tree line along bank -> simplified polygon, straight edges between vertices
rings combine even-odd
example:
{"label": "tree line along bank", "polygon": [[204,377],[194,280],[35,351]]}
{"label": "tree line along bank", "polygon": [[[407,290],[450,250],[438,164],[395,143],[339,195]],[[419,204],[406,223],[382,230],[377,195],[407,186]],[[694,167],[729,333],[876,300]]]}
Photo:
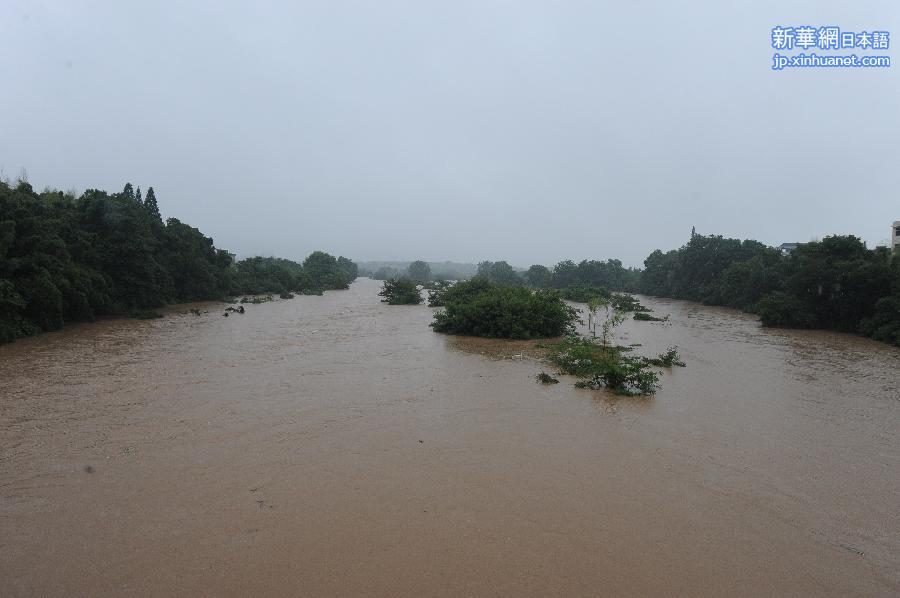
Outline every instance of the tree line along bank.
{"label": "tree line along bank", "polygon": [[162,222],[155,193],[151,187],[144,198],[128,183],[120,194],[89,189],[78,197],[58,191],[35,192],[25,180],[14,185],[0,181],[0,343],[58,328],[69,322],[90,321],[104,315],[136,315],[164,304],[219,299],[242,294],[299,292],[317,294],[329,289],[345,289],[357,276],[357,267],[351,260],[316,251],[300,263],[281,258],[254,257],[236,261],[231,253],[215,247],[211,238],[173,217]]}

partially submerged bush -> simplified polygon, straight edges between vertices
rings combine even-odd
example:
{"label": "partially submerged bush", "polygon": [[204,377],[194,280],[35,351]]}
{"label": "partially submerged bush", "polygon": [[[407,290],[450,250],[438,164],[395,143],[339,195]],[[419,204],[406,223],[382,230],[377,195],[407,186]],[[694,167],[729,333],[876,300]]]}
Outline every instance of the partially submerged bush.
{"label": "partially submerged bush", "polygon": [[607,304],[619,311],[629,312],[636,311],[650,311],[631,295],[624,293],[611,293],[606,287],[578,284],[574,284],[560,290],[561,296],[567,300],[580,303],[588,303],[592,300],[598,300],[602,303]]}
{"label": "partially submerged bush", "polygon": [[419,289],[415,282],[409,279],[399,278],[401,279],[393,278],[384,281],[382,290],[378,294],[383,297],[382,301],[391,305],[416,305],[422,303],[422,298]]}
{"label": "partially submerged bush", "polygon": [[577,319],[577,312],[565,303],[557,292],[548,290],[533,291],[524,287],[493,284],[484,277],[475,277],[469,281],[455,284],[444,293],[445,310],[435,314],[435,319],[431,326],[438,332],[496,338],[528,339],[559,336],[574,329],[574,324]]}
{"label": "partially submerged bush", "polygon": [[652,310],[644,306],[634,297],[630,295],[622,293],[613,293],[610,297],[610,303],[616,310],[627,312],[648,312]]}
{"label": "partially submerged bush", "polygon": [[[596,328],[598,321],[601,325],[601,341],[603,346],[608,346],[612,337],[613,330],[623,322],[625,318],[625,313],[613,306],[609,298],[601,298],[593,297],[588,300],[588,329],[594,339],[596,336]],[[598,313],[601,307],[604,311],[601,318],[598,318]]]}
{"label": "partially submerged bush", "polygon": [[663,318],[659,318],[654,316],[649,313],[643,311],[639,311],[634,313],[633,319],[637,321],[665,322],[669,321],[669,317],[668,315]]}
{"label": "partially submerged bush", "polygon": [[243,297],[239,303],[246,304],[259,304],[267,302],[274,301],[273,295],[262,295],[264,296],[247,297]]}
{"label": "partially submerged bush", "polygon": [[644,358],[629,355],[630,347],[603,346],[583,337],[573,335],[567,337],[551,348],[550,359],[562,372],[583,378],[575,385],[580,388],[607,388],[619,394],[630,395],[652,395],[658,387],[658,374],[652,370]]}
{"label": "partially submerged bush", "polygon": [[559,380],[542,371],[542,372],[536,375],[536,380],[543,384],[558,384]]}
{"label": "partially submerged bush", "polygon": [[446,296],[447,292],[454,284],[448,281],[441,280],[439,281],[433,281],[425,285],[425,287],[429,292],[428,305],[432,307],[443,307],[446,303]]}
{"label": "partially submerged bush", "polygon": [[139,311],[132,312],[131,317],[137,319],[145,320],[163,318],[163,314],[160,313],[153,310],[141,310]]}
{"label": "partially submerged bush", "polygon": [[654,366],[670,368],[674,366],[682,367],[686,367],[686,365],[681,359],[676,346],[668,348],[665,352],[660,354],[655,358],[644,358],[647,363]]}

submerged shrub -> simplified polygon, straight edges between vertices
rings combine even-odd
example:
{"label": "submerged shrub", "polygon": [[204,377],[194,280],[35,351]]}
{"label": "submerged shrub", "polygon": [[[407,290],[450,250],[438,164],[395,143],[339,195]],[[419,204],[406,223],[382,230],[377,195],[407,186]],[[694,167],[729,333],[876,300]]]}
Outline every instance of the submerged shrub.
{"label": "submerged shrub", "polygon": [[686,365],[681,359],[676,346],[668,348],[665,352],[660,354],[655,358],[644,358],[647,363],[651,365],[670,368],[674,366],[682,367],[686,367]]}
{"label": "submerged shrub", "polygon": [[601,303],[606,304],[619,311],[629,312],[636,311],[650,311],[650,309],[644,306],[635,298],[631,295],[624,293],[611,293],[607,288],[600,286],[586,285],[576,283],[560,290],[561,296],[567,300],[580,303],[589,303],[593,300],[599,300]]}
{"label": "submerged shrub", "polygon": [[663,322],[668,321],[669,317],[668,315],[663,318],[656,317],[648,313],[643,311],[639,311],[634,313],[633,319],[637,321],[642,321]]}
{"label": "submerged shrub", "polygon": [[131,313],[132,318],[144,320],[164,318],[163,314],[160,313],[153,310],[142,310]]}
{"label": "submerged shrub", "polygon": [[412,305],[422,303],[422,298],[420,292],[416,283],[409,279],[399,278],[401,279],[392,278],[384,281],[382,290],[378,294],[383,297],[382,301],[391,305]]}
{"label": "submerged shrub", "polygon": [[559,380],[542,371],[535,377],[537,381],[543,384],[558,384]]}
{"label": "submerged shrub", "polygon": [[630,295],[622,293],[613,293],[610,297],[610,304],[617,310],[625,312],[648,312],[652,310],[644,306],[634,297]]}
{"label": "submerged shrub", "polygon": [[240,302],[242,304],[259,304],[267,302],[274,301],[273,295],[262,295],[264,296],[247,297],[243,297]]}
{"label": "submerged shrub", "polygon": [[556,291],[546,290],[533,291],[525,287],[498,285],[482,277],[475,277],[469,281],[456,284],[444,293],[445,310],[437,313],[431,327],[438,332],[496,338],[528,339],[559,336],[574,329],[577,313],[574,309],[565,303]]}
{"label": "submerged shrub", "polygon": [[606,388],[619,394],[630,395],[652,395],[658,387],[658,374],[650,368],[646,360],[640,357],[629,355],[631,348],[599,345],[592,340],[572,334],[551,348],[550,359],[562,372],[583,378],[575,385],[580,388]]}
{"label": "submerged shrub", "polygon": [[431,307],[443,307],[446,303],[446,296],[453,283],[446,281],[434,281],[424,286],[429,292],[428,305]]}

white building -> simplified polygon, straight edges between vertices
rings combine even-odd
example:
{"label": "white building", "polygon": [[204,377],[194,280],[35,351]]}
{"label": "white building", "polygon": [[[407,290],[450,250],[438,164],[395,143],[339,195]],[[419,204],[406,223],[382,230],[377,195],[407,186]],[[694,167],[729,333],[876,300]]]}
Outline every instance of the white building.
{"label": "white building", "polygon": [[894,221],[892,227],[892,239],[891,246],[896,254],[900,255],[900,221]]}

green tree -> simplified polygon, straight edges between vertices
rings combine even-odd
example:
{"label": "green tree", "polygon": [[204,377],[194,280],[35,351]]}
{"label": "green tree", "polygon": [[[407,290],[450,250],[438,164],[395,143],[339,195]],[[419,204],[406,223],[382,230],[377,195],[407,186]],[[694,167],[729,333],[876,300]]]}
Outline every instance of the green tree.
{"label": "green tree", "polygon": [[890,263],[885,255],[867,249],[862,241],[854,236],[828,236],[820,242],[806,243],[796,248],[785,264],[784,294],[773,296],[761,306],[760,315],[765,325],[828,328],[847,331],[858,331],[863,321],[874,316],[880,299],[891,294],[893,279]]}
{"label": "green tree", "polygon": [[428,282],[431,278],[431,272],[430,267],[426,262],[419,260],[415,260],[408,266],[407,273],[409,278],[414,281],[421,284]]}
{"label": "green tree", "polygon": [[422,303],[422,296],[415,281],[405,278],[400,279],[388,279],[384,281],[382,289],[378,294],[383,297],[382,301],[391,305],[401,305],[418,304]]}
{"label": "green tree", "polygon": [[147,189],[147,195],[144,204],[147,210],[155,219],[161,223],[162,219],[153,187],[152,186]]}
{"label": "green tree", "polygon": [[526,271],[524,276],[527,283],[531,286],[539,288],[544,288],[549,287],[551,283],[552,275],[549,269],[542,265],[534,264]]}
{"label": "green tree", "polygon": [[778,290],[783,285],[781,256],[775,250],[754,256],[748,260],[732,262],[722,273],[719,283],[718,299],[726,306],[743,309],[753,312],[757,312],[760,299]]}
{"label": "green tree", "polygon": [[348,284],[353,281],[358,277],[359,271],[358,265],[348,258],[341,256],[337,257],[337,267],[342,276],[343,280]]}
{"label": "green tree", "polygon": [[492,282],[509,285],[517,285],[523,283],[523,278],[505,261],[494,262],[486,261],[479,263],[477,272],[478,276],[483,276]]}
{"label": "green tree", "polygon": [[577,272],[577,265],[571,260],[566,260],[560,262],[554,266],[552,280],[552,286],[555,288],[565,288],[573,285],[579,282]]}
{"label": "green tree", "polygon": [[432,325],[435,331],[439,332],[496,338],[526,339],[558,336],[573,329],[577,316],[575,310],[566,304],[555,290],[533,290],[520,286],[499,285],[480,275],[468,281],[455,284],[443,293],[444,310],[436,313]]}
{"label": "green tree", "polygon": [[[779,251],[752,240],[740,240],[694,234],[684,246],[677,250],[667,252],[655,251],[645,260],[645,268],[640,278],[639,289],[648,294],[686,299],[712,304],[748,308],[755,304],[761,296],[746,285],[741,289],[731,287],[743,276],[751,274],[760,282],[765,281],[766,292],[778,288],[782,257]],[[746,266],[736,266],[756,257],[760,259]]]}
{"label": "green tree", "polygon": [[346,288],[350,282],[345,282],[338,269],[337,260],[334,256],[322,251],[315,251],[306,258],[303,263],[303,269],[311,286],[317,289],[331,289]]}
{"label": "green tree", "polygon": [[376,280],[386,280],[390,278],[401,278],[401,273],[395,268],[384,266],[379,268],[372,274],[372,278]]}
{"label": "green tree", "polygon": [[195,301],[215,297],[224,297],[229,291],[231,286],[230,273],[231,256],[215,248],[212,239],[203,235],[199,230],[183,223],[173,217],[167,220],[163,236],[163,258],[169,277],[171,297],[181,300]]}

